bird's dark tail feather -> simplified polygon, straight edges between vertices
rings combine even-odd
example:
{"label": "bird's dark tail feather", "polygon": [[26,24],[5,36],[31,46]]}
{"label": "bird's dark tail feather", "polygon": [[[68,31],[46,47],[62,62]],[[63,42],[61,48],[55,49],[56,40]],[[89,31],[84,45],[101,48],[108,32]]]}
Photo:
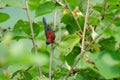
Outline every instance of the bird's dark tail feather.
{"label": "bird's dark tail feather", "polygon": [[47,23],[45,18],[43,16],[43,20],[42,18],[45,28],[47,25]]}

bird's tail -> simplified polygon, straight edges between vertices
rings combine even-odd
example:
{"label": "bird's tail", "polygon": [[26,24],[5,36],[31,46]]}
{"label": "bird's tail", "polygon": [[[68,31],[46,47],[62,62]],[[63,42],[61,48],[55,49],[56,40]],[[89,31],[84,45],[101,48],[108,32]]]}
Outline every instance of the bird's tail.
{"label": "bird's tail", "polygon": [[43,16],[43,20],[42,18],[45,28],[47,25],[47,23],[45,18]]}

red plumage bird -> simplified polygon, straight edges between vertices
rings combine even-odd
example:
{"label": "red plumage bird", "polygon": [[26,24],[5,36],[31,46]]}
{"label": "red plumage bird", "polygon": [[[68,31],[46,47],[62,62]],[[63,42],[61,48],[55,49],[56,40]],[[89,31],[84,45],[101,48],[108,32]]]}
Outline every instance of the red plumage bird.
{"label": "red plumage bird", "polygon": [[51,25],[48,25],[45,18],[43,17],[44,28],[46,37],[46,45],[53,44],[55,40],[55,34],[53,30],[50,26]]}

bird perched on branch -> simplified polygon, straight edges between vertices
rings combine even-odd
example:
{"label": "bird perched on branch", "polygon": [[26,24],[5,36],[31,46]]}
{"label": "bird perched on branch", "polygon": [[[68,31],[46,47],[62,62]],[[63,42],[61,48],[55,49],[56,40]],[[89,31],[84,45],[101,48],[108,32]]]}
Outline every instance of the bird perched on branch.
{"label": "bird perched on branch", "polygon": [[42,18],[44,24],[44,28],[46,37],[46,45],[53,44],[55,40],[55,33],[52,28],[51,28],[49,24],[47,24],[46,20],[43,16],[43,20]]}

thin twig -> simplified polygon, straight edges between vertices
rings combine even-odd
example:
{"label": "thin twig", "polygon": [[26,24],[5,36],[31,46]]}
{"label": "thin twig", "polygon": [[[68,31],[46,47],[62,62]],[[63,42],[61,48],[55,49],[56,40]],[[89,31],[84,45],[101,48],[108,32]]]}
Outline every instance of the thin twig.
{"label": "thin twig", "polygon": [[31,33],[32,41],[34,48],[35,53],[37,53],[37,49],[35,41],[33,28],[32,21],[31,21],[29,9],[28,4],[28,0],[26,0],[26,9],[28,20],[29,20]]}
{"label": "thin twig", "polygon": [[72,66],[70,71],[68,73],[65,78],[65,80],[67,80],[67,79],[71,73],[73,69],[75,66],[84,55],[86,51],[90,49],[91,45],[100,37],[101,37],[103,33],[106,29],[110,28],[110,27],[118,17],[115,15],[115,16],[111,21],[109,25],[108,23],[108,26],[104,29],[102,33],[100,34],[88,45],[83,52],[81,52],[79,56]]}
{"label": "thin twig", "polygon": [[84,48],[85,36],[87,24],[88,19],[88,15],[89,5],[89,0],[88,0],[87,4],[87,8],[85,18],[84,28],[82,40],[81,52],[78,58],[74,63],[71,68],[71,69],[67,74],[65,77],[65,80],[67,80],[67,79],[71,73],[73,69],[79,61],[80,59],[83,55],[80,55],[85,51]]}
{"label": "thin twig", "polygon": [[60,23],[58,23],[59,33],[59,40],[58,45],[60,45],[61,41],[61,32],[62,34],[61,29]]}
{"label": "thin twig", "polygon": [[[51,44],[51,51],[50,58],[49,71],[49,79],[52,80],[53,75],[52,70],[52,64],[54,51],[54,44]],[[57,22],[56,24],[57,11],[56,11],[54,15],[54,30],[55,32],[56,28]]]}
{"label": "thin twig", "polygon": [[54,44],[51,44],[51,50],[50,59],[49,72],[49,79],[52,80],[53,73],[52,72],[52,64],[54,51]]}
{"label": "thin twig", "polygon": [[[37,47],[35,41],[34,33],[33,28],[32,22],[30,17],[30,13],[28,4],[28,0],[25,0],[26,11],[28,19],[30,26],[30,28],[32,40],[33,45],[35,54],[37,54],[37,50],[38,52]],[[41,78],[42,74],[42,71],[39,65],[37,66],[38,68],[39,75]]]}
{"label": "thin twig", "polygon": [[56,30],[57,22],[56,23],[57,15],[57,11],[55,11],[54,16],[54,32]]}
{"label": "thin twig", "polygon": [[27,80],[25,74],[24,76],[24,71],[21,71],[21,75],[22,75],[24,79],[22,80]]}
{"label": "thin twig", "polygon": [[84,28],[82,37],[82,41],[81,52],[85,51],[84,50],[85,45],[84,47],[85,40],[85,37],[87,25],[88,20],[88,16],[89,12],[88,14],[89,8],[89,0],[88,0],[87,4],[87,8],[85,18]]}
{"label": "thin twig", "polygon": [[78,21],[73,14],[71,9],[70,6],[69,6],[67,1],[65,0],[64,0],[66,5],[74,19],[81,33],[82,33],[82,30]]}
{"label": "thin twig", "polygon": [[102,18],[100,19],[104,19],[105,10],[107,5],[107,1],[109,0],[104,0],[104,4],[102,9],[101,12],[101,16]]}
{"label": "thin twig", "polygon": [[100,37],[102,36],[103,32],[109,28],[110,28],[110,27],[118,17],[115,15],[115,16],[108,25],[106,28],[105,26],[105,28],[101,34],[100,34],[91,42],[89,44],[85,49],[85,51],[88,50],[89,50],[89,49],[94,42]]}

